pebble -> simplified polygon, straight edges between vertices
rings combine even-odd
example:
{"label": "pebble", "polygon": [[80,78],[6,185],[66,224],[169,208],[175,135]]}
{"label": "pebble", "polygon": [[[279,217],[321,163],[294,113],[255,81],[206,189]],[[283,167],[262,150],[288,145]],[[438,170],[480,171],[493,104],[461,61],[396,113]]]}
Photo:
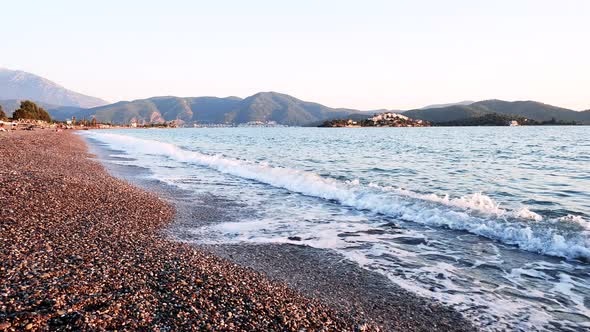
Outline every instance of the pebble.
{"label": "pebble", "polygon": [[[83,140],[73,132],[37,131],[16,132],[0,137],[0,203],[0,238],[2,242],[0,249],[0,331],[20,326],[28,330],[193,330],[328,331],[355,331],[360,325],[349,316],[302,295],[283,284],[271,281],[262,274],[239,266],[219,257],[181,243],[173,242],[165,238],[162,231],[173,219],[175,212],[172,206],[154,195],[110,176],[98,162],[91,160]],[[379,325],[369,324],[363,330],[378,331]]]}

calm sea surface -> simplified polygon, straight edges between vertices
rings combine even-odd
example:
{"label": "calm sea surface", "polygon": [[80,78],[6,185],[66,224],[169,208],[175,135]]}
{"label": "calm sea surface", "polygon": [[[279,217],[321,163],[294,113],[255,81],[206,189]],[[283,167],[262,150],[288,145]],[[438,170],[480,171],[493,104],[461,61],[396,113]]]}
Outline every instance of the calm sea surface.
{"label": "calm sea surface", "polygon": [[397,128],[331,129],[309,128],[250,128],[88,131],[81,135],[106,144],[122,157],[119,162],[149,169],[151,177],[196,193],[212,193],[238,203],[250,212],[240,217],[192,230],[205,243],[290,243],[334,250],[365,268],[384,274],[402,287],[452,306],[485,330],[590,330],[590,127],[466,127],[460,128]]}

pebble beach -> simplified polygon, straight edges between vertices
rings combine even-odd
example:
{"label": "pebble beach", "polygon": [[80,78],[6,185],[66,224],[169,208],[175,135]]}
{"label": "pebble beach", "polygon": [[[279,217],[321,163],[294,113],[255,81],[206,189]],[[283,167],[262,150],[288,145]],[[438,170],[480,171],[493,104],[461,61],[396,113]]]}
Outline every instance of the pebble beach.
{"label": "pebble beach", "polygon": [[150,330],[170,331],[185,330],[297,331],[318,330],[333,331],[378,330],[379,326],[355,321],[347,315],[334,310],[316,300],[308,298],[278,282],[270,281],[262,274],[196,248],[166,239],[161,230],[173,220],[175,212],[172,206],[154,195],[113,177],[89,154],[83,140],[73,133],[40,130],[32,132],[16,132],[0,136],[0,331],[45,330]]}

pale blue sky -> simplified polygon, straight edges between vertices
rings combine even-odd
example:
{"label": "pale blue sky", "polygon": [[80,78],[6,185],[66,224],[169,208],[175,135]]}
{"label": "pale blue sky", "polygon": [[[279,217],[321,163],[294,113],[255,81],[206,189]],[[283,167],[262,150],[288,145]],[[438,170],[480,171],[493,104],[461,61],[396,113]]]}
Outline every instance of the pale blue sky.
{"label": "pale blue sky", "polygon": [[405,109],[437,103],[495,98],[510,100],[537,100],[578,110],[590,108],[590,0],[479,0],[335,1],[327,0],[269,1],[263,0],[237,1],[146,1],[0,0],[0,66],[33,72],[74,90],[113,101],[136,99],[159,95],[194,96],[210,95],[219,96],[235,95],[244,97],[259,91],[277,91],[336,107]]}

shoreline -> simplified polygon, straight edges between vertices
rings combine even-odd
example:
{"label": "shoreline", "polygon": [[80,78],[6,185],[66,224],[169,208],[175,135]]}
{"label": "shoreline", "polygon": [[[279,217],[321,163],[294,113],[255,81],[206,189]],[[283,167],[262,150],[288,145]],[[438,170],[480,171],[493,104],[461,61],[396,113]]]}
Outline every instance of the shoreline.
{"label": "shoreline", "polygon": [[155,195],[109,175],[101,164],[92,159],[84,140],[70,132],[36,131],[14,133],[2,137],[0,171],[3,187],[1,192],[0,255],[2,262],[0,270],[0,330],[128,329],[199,330],[378,330],[377,325],[354,321],[348,316],[266,277],[260,273],[194,247],[167,239],[162,232],[173,220],[175,212],[171,205]]}
{"label": "shoreline", "polygon": [[90,139],[89,146],[110,173],[148,191],[153,192],[173,204],[176,210],[175,220],[164,230],[167,236],[177,241],[187,243],[196,248],[227,259],[239,265],[259,271],[272,280],[284,283],[305,296],[317,299],[334,309],[362,322],[375,322],[387,331],[471,331],[476,330],[473,324],[456,311],[432,299],[423,297],[401,288],[382,274],[364,269],[333,251],[292,244],[276,244],[200,245],[189,230],[206,225],[239,218],[250,211],[246,208],[215,194],[194,194],[148,177],[150,171],[133,166],[127,166],[111,162],[122,158],[108,156],[118,151],[111,150],[100,142]]}

